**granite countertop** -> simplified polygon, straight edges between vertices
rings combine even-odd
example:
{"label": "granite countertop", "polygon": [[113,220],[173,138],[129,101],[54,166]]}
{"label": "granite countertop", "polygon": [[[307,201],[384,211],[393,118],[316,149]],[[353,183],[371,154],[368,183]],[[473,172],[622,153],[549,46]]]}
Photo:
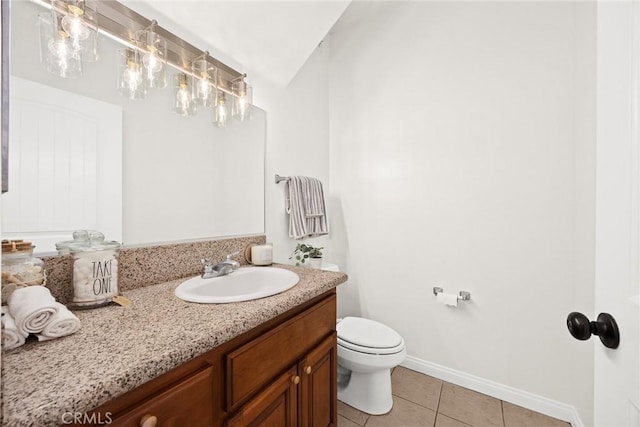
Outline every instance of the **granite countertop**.
{"label": "granite countertop", "polygon": [[82,324],[80,331],[70,336],[45,342],[28,342],[23,346],[2,354],[2,426],[59,426],[64,412],[85,412],[116,397],[253,328],[335,287],[347,279],[346,274],[281,265],[277,266],[297,272],[301,281],[290,290],[274,296],[246,302],[223,304],[198,304],[182,301],[174,295],[174,290],[184,279],[122,292],[134,303],[127,308],[112,305],[91,310],[75,312]]}

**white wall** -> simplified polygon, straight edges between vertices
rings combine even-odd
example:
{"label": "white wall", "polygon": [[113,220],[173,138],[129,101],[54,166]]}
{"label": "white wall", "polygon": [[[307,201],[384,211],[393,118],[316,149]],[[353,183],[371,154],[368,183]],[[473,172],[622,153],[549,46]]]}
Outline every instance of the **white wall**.
{"label": "white wall", "polygon": [[[410,356],[576,406],[585,424],[592,423],[593,389],[593,346],[573,340],[564,327],[569,311],[593,312],[594,175],[595,6],[585,2],[354,2],[332,32],[330,67],[330,172],[334,230],[334,243],[342,247],[337,260],[351,277],[339,300],[341,314],[355,313],[384,322],[403,334]],[[447,292],[470,291],[473,299],[455,309],[436,304],[432,289],[437,284]]]}
{"label": "white wall", "polygon": [[[281,88],[255,78],[252,81],[256,89],[254,102],[268,112],[265,188],[265,227],[267,239],[274,244],[274,259],[279,262],[287,263],[291,262],[288,258],[298,242],[288,238],[288,219],[284,207],[284,182],[275,185],[274,175],[278,174],[283,176],[300,175],[316,177],[322,181],[328,210],[333,201],[329,197],[329,111],[328,70],[329,52],[327,46],[321,45],[312,55],[287,87]],[[334,246],[330,244],[332,237],[324,236],[315,238],[305,239],[304,242],[325,247],[324,257],[327,261],[333,261]],[[332,230],[333,218],[329,216],[329,226]]]}

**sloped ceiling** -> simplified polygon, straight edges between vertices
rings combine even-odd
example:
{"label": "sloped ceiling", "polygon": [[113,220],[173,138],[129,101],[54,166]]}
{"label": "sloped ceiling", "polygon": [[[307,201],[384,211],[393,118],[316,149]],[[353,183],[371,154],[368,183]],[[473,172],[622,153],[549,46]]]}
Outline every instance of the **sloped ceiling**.
{"label": "sloped ceiling", "polygon": [[352,0],[322,1],[314,0],[292,1],[225,1],[203,0],[120,0],[123,4],[150,19],[156,19],[160,25],[202,50],[209,50],[213,56],[239,71],[249,73],[248,82],[254,74],[272,83],[284,87],[288,84],[332,27]]}

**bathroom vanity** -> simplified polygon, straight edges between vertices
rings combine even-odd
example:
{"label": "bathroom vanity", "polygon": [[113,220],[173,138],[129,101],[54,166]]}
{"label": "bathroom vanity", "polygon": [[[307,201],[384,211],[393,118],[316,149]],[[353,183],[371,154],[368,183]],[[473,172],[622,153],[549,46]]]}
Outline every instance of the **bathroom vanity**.
{"label": "bathroom vanity", "polygon": [[249,426],[257,422],[265,425],[290,426],[325,426],[336,425],[336,337],[335,333],[336,303],[335,291],[332,290],[214,349],[96,409],[94,419],[106,419],[106,413],[112,418],[112,426],[132,427],[175,426],[205,427],[222,426]]}
{"label": "bathroom vanity", "polygon": [[327,426],[336,424],[336,300],[335,287],[347,279],[344,274],[287,266],[281,267],[295,270],[301,281],[290,290],[267,298],[232,304],[201,304],[187,303],[175,297],[174,292],[183,279],[131,290],[124,294],[134,302],[129,308],[110,306],[94,310],[76,312],[82,323],[82,329],[74,335],[43,343],[33,342],[3,355],[3,426],[109,425],[116,426],[241,426],[258,424],[284,426]]}

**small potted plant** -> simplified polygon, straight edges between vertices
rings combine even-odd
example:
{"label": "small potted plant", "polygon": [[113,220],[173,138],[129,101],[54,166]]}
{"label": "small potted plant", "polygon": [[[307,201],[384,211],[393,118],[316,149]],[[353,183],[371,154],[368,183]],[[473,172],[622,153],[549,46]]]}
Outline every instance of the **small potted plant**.
{"label": "small potted plant", "polygon": [[308,261],[310,267],[318,269],[322,267],[322,253],[323,247],[315,247],[311,245],[307,244],[298,244],[289,258],[290,259],[295,259],[297,267],[304,264]]}

